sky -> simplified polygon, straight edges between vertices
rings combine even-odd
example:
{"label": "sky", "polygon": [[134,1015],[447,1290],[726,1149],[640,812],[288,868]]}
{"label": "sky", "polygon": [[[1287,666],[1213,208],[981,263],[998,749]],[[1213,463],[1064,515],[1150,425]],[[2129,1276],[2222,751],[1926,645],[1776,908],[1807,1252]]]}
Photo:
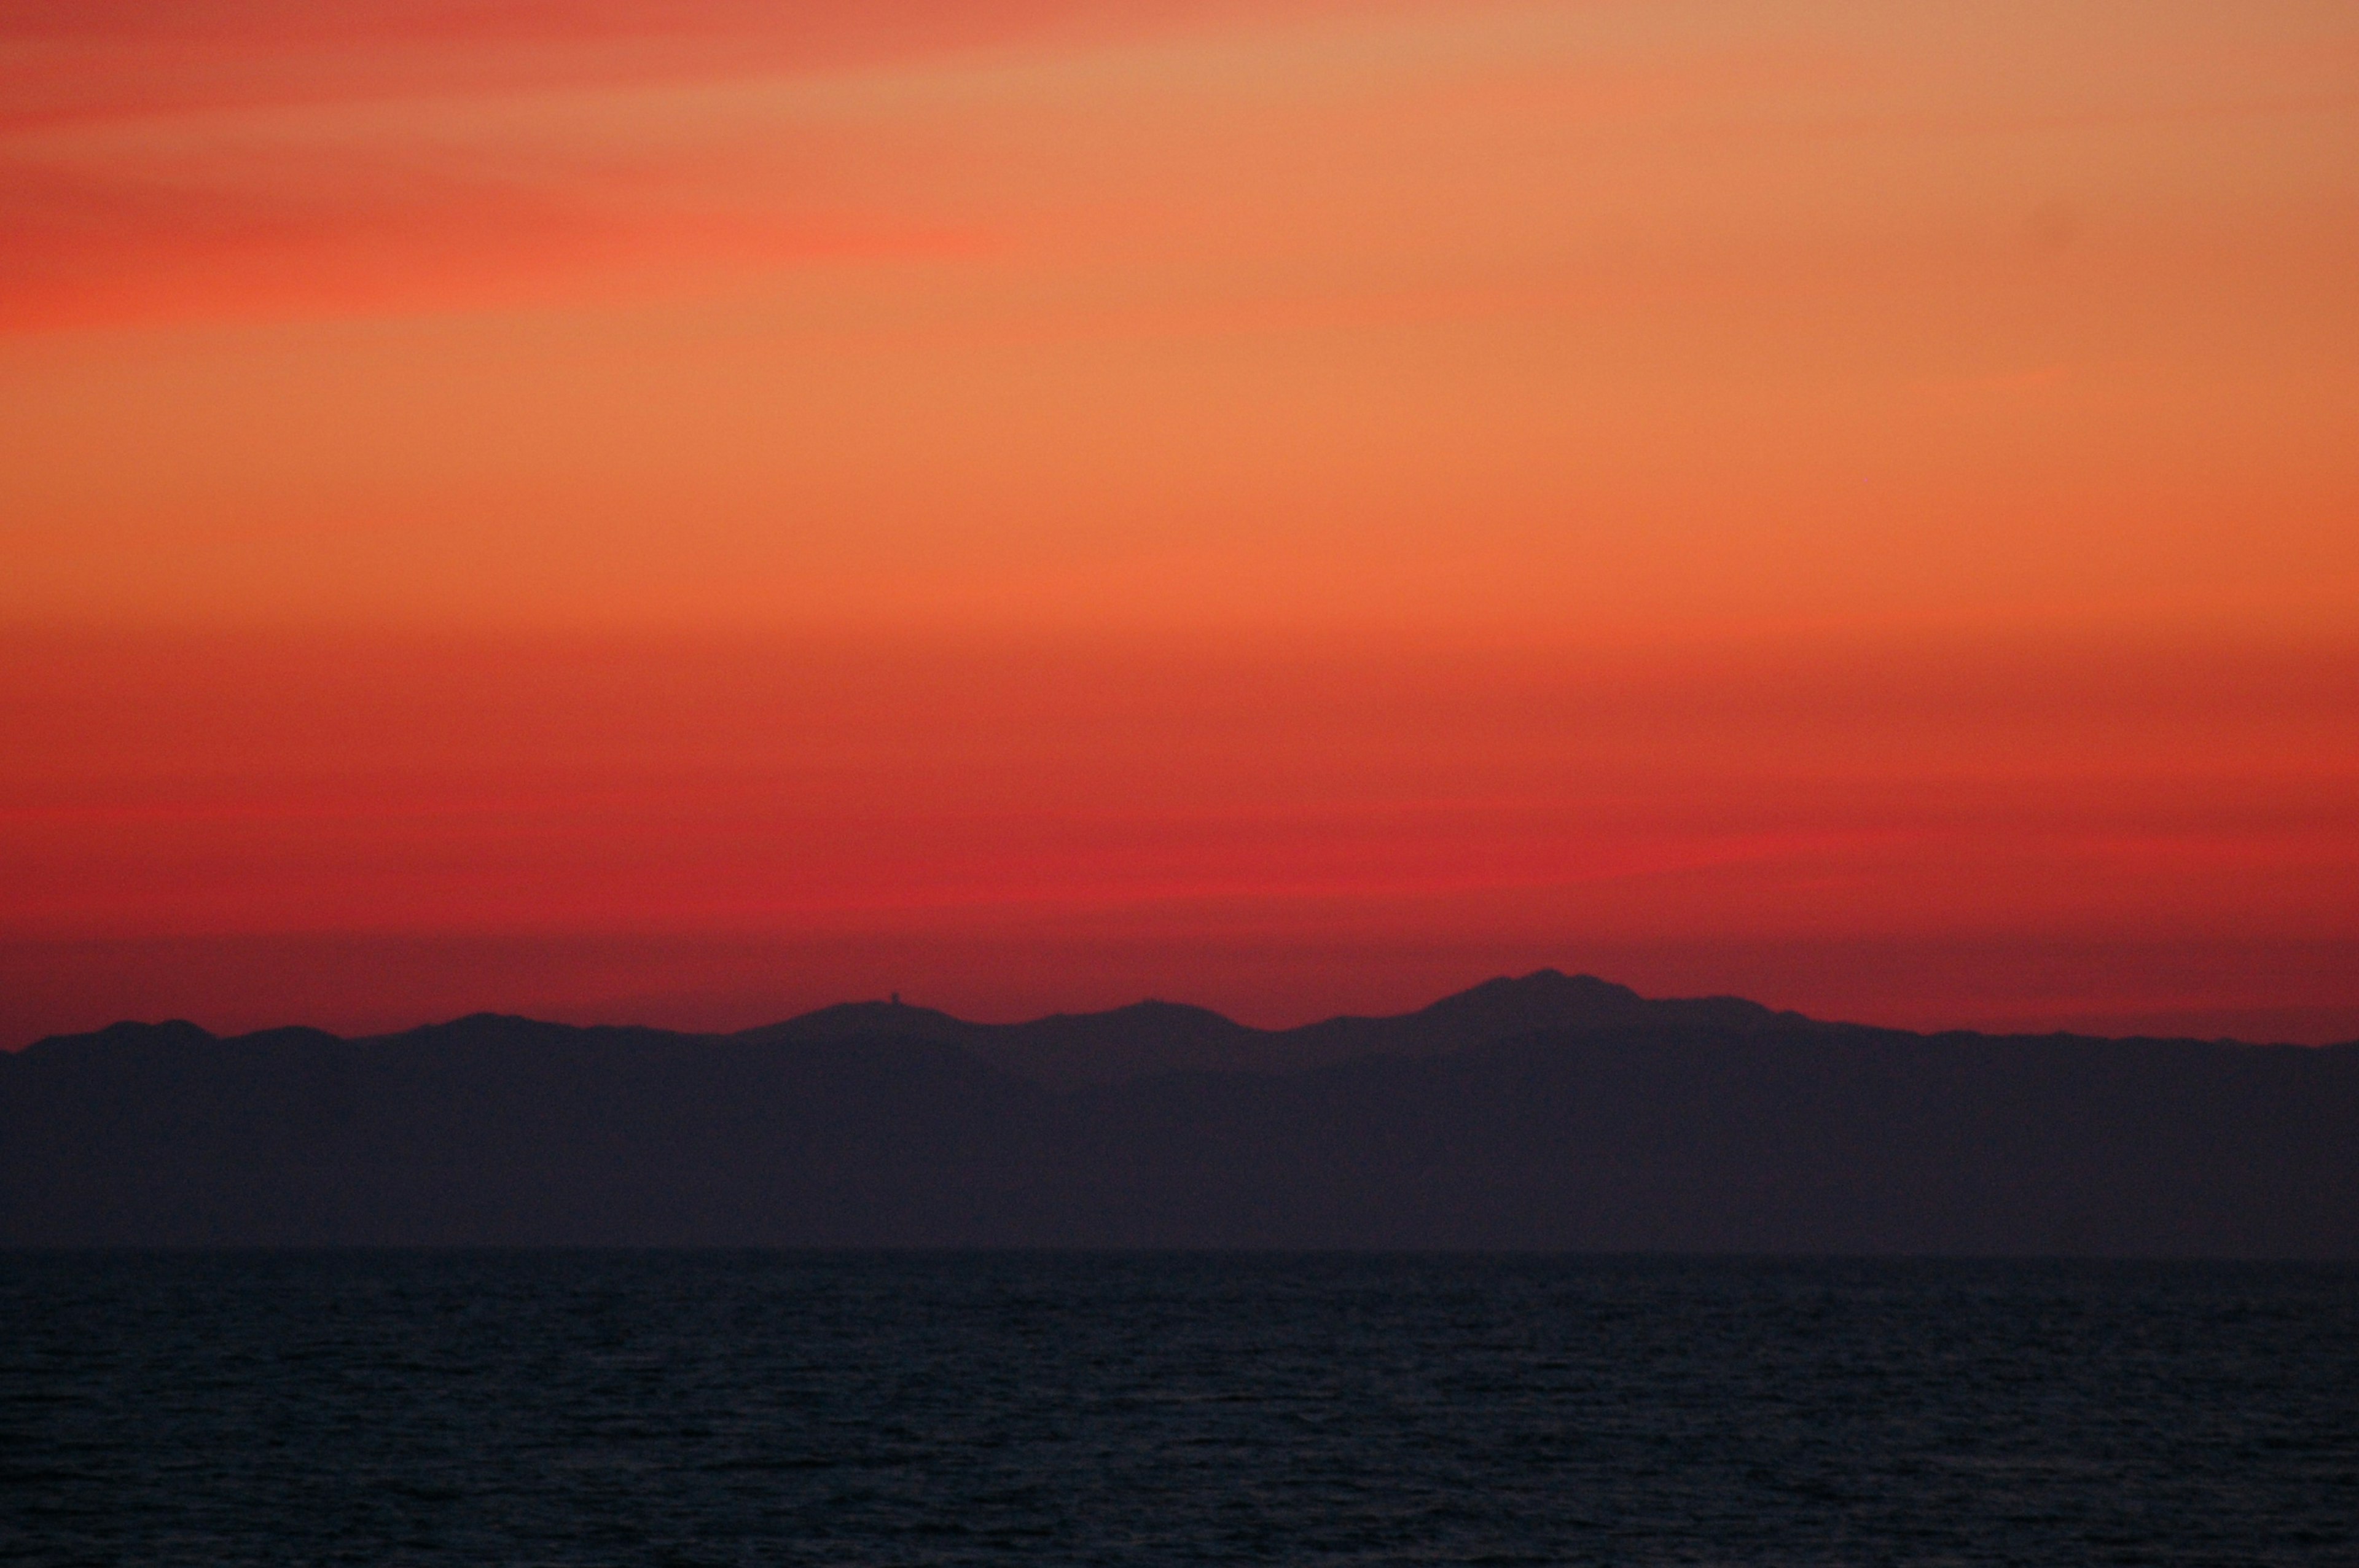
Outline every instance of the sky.
{"label": "sky", "polygon": [[1492,975],[1547,966],[1883,1024],[2359,1038],[2359,16],[2344,4],[1408,0],[0,0],[0,1047],[125,1016],[375,1031],[481,1010],[718,1029],[886,991],[982,1019],[1180,998],[1266,1025],[1410,1008]]}

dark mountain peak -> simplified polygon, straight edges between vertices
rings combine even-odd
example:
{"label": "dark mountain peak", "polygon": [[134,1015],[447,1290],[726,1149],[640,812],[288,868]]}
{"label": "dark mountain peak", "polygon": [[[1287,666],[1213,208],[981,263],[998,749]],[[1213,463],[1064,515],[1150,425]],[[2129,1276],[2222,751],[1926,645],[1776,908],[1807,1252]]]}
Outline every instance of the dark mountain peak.
{"label": "dark mountain peak", "polygon": [[382,1040],[416,1043],[503,1044],[550,1040],[563,1036],[575,1036],[587,1033],[573,1026],[539,1021],[521,1016],[485,1011],[470,1014],[449,1022],[425,1025],[378,1038]]}
{"label": "dark mountain peak", "polygon": [[99,1032],[97,1038],[103,1040],[180,1041],[193,1044],[211,1041],[216,1038],[212,1033],[188,1020],[173,1019],[153,1024],[128,1021],[116,1022]]}
{"label": "dark mountain peak", "polygon": [[1073,1024],[1144,1025],[1164,1031],[1202,1034],[1228,1034],[1245,1031],[1245,1026],[1214,1011],[1196,1005],[1172,1002],[1156,999],[1147,999],[1123,1007],[1094,1013],[1058,1014],[1053,1018]]}
{"label": "dark mountain peak", "polygon": [[1060,1013],[1024,1022],[974,1026],[961,1044],[999,1069],[1057,1089],[1100,1085],[1170,1072],[1202,1071],[1246,1071],[1280,1065],[1258,1060],[1258,1049],[1270,1037],[1203,1007],[1148,1000],[1111,1010],[1084,1013]]}
{"label": "dark mountain peak", "polygon": [[1688,1029],[1704,1027],[1756,1033],[1825,1028],[1801,1014],[1777,1011],[1737,996],[1649,999],[1626,987],[1586,974],[1568,975],[1550,968],[1519,977],[1500,977],[1450,997],[1398,1022],[1427,1030],[1440,1029],[1456,1036],[1475,1033],[1495,1039],[1524,1032],[1588,1027]]}
{"label": "dark mountain peak", "polygon": [[754,1042],[799,1041],[830,1041],[873,1035],[897,1036],[937,1042],[959,1040],[981,1027],[936,1010],[894,1000],[858,1001],[836,1004],[777,1023],[739,1032],[735,1038]]}
{"label": "dark mountain peak", "polygon": [[92,1048],[178,1048],[212,1044],[218,1038],[204,1029],[186,1020],[171,1020],[153,1023],[132,1021],[118,1022],[97,1031],[80,1034],[49,1036],[26,1048],[23,1055],[46,1054],[62,1050]]}
{"label": "dark mountain peak", "polygon": [[1440,1022],[1527,1023],[1533,1027],[1545,1027],[1627,1011],[1648,1005],[1637,991],[1590,975],[1567,975],[1550,968],[1522,976],[1495,978],[1433,1003],[1412,1016]]}
{"label": "dark mountain peak", "polygon": [[158,1047],[187,1047],[190,1044],[212,1044],[212,1032],[182,1019],[165,1019],[162,1023],[137,1023],[127,1019],[121,1023],[113,1023],[82,1035],[53,1035],[24,1047],[24,1056],[100,1047],[103,1049],[136,1049]]}
{"label": "dark mountain peak", "polygon": [[340,1037],[329,1032],[306,1026],[283,1026],[225,1038],[222,1043],[230,1045],[267,1049],[318,1049],[342,1045],[346,1043]]}
{"label": "dark mountain peak", "polygon": [[1149,1000],[1096,1012],[1052,1014],[1028,1022],[986,1026],[983,1032],[993,1037],[1128,1048],[1143,1045],[1236,1042],[1261,1033],[1211,1010],[1196,1006]]}

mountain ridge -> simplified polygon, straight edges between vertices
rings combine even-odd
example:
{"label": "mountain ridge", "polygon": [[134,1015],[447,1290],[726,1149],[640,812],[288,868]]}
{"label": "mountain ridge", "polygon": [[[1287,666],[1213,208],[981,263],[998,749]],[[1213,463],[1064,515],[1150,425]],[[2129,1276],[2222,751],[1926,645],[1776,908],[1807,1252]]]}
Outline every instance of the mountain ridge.
{"label": "mountain ridge", "polygon": [[[1440,1054],[1516,1033],[1611,1023],[1659,1027],[1701,1022],[1731,1028],[1798,1027],[1924,1039],[2165,1043],[2197,1039],[2190,1036],[2085,1034],[2063,1031],[2003,1034],[1967,1029],[1923,1031],[1818,1018],[1732,996],[1652,999],[1599,977],[1543,968],[1524,975],[1495,977],[1405,1014],[1343,1014],[1277,1030],[1245,1024],[1208,1008],[1152,999],[1092,1012],[1059,1012],[1011,1023],[979,1022],[899,1000],[839,1002],[769,1024],[723,1033],[677,1030],[642,1024],[568,1024],[488,1011],[390,1033],[343,1036],[299,1024],[221,1036],[186,1020],[121,1021],[91,1032],[47,1036],[1,1058],[140,1039],[223,1044],[296,1033],[339,1044],[625,1034],[648,1038],[768,1043],[898,1038],[957,1044],[992,1065],[1062,1090],[1177,1071],[1292,1073],[1369,1054]],[[2359,1041],[2311,1046],[2220,1038],[2197,1043],[2255,1049],[2334,1050],[2359,1046]]]}
{"label": "mountain ridge", "polygon": [[1647,1000],[1603,981],[1546,972],[1477,987],[1414,1013],[1264,1032],[1171,1003],[993,1025],[892,1003],[854,1003],[732,1035],[560,1024],[490,1013],[352,1041],[299,1027],[218,1038],[183,1020],[55,1037],[0,1061],[0,1247],[608,1246],[1327,1249],[2359,1259],[2359,1047],[1910,1032],[1817,1021],[1734,999]]}

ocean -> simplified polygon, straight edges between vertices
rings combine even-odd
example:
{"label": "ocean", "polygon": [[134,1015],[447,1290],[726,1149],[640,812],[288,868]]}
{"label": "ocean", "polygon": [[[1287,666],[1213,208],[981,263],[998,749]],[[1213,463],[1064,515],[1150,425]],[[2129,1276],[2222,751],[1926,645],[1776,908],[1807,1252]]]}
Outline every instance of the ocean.
{"label": "ocean", "polygon": [[2359,1269],[2294,1265],[1342,1255],[351,1251],[0,1253],[0,1560],[13,1564],[1893,1563],[2359,1563]]}

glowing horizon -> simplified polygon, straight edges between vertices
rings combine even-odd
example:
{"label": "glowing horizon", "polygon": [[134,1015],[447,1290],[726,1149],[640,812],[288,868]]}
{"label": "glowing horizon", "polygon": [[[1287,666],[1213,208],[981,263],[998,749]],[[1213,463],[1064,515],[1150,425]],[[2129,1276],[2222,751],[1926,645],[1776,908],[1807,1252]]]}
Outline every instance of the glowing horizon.
{"label": "glowing horizon", "polygon": [[1976,4],[1928,16],[1854,5],[933,0],[788,12],[745,0],[576,5],[0,5],[0,1048],[132,1012],[372,1028],[475,1009],[737,1024],[887,988],[984,1018],[1171,996],[1269,1023],[1413,1005],[1499,972],[1546,966],[1885,1022],[2218,1028],[2316,1040],[2359,1036],[2359,26],[2337,7]]}

